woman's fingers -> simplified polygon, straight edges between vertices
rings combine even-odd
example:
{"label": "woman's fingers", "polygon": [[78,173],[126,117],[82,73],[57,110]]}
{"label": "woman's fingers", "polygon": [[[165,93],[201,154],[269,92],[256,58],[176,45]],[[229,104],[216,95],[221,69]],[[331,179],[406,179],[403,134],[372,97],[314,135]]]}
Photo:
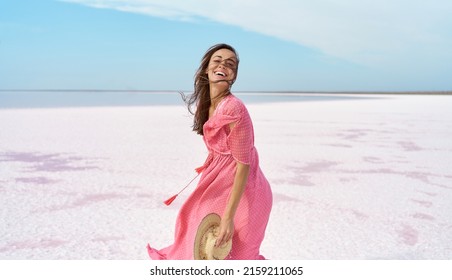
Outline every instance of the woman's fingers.
{"label": "woman's fingers", "polygon": [[224,245],[225,243],[229,242],[229,241],[232,237],[232,232],[228,231],[224,232],[225,231],[221,232],[220,233],[216,241],[215,245],[216,247],[220,247]]}
{"label": "woman's fingers", "polygon": [[215,243],[215,246],[218,247],[222,246],[227,242],[233,237],[234,227],[233,221],[227,220],[222,220],[220,224],[219,233],[217,239]]}
{"label": "woman's fingers", "polygon": [[220,233],[217,239],[216,238],[215,246],[218,247],[222,246],[224,235],[225,234]]}

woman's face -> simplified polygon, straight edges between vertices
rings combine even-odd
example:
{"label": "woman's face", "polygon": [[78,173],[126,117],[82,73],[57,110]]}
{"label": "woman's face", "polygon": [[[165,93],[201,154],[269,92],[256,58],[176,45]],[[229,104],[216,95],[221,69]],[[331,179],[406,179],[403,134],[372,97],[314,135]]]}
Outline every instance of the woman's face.
{"label": "woman's face", "polygon": [[225,81],[231,83],[236,79],[235,75],[237,67],[237,58],[235,54],[231,50],[227,49],[220,49],[215,52],[210,59],[206,72],[208,76],[210,82],[218,82]]}

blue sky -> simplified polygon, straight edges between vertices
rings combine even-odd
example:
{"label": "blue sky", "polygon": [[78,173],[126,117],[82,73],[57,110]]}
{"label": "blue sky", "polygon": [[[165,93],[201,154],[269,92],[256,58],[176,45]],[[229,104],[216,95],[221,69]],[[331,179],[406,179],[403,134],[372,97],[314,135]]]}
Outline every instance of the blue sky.
{"label": "blue sky", "polygon": [[156,0],[2,0],[0,4],[0,89],[94,89],[141,90],[192,90],[193,76],[206,49],[216,43],[223,42],[231,44],[238,50],[241,60],[238,78],[233,90],[280,91],[284,90],[303,91],[346,91],[373,90],[394,91],[452,90],[452,0],[415,1],[399,0],[341,0],[316,0],[264,0],[258,1],[176,0],[172,1]]}

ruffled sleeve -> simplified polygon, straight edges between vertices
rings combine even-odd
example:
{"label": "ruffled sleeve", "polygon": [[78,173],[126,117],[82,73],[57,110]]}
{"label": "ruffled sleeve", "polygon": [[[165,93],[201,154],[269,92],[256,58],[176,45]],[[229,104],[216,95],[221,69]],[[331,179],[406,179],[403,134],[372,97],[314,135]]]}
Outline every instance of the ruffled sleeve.
{"label": "ruffled sleeve", "polygon": [[[240,99],[236,98],[235,96],[229,95],[219,104],[217,109],[213,116],[204,124],[204,139],[206,144],[209,149],[222,154],[231,154],[236,161],[246,164],[251,164],[253,154],[254,142],[254,133],[251,119],[245,106]],[[231,124],[232,124],[232,128],[230,129]]]}
{"label": "ruffled sleeve", "polygon": [[231,117],[227,119],[234,120],[228,124],[234,124],[227,138],[227,144],[235,160],[244,164],[250,164],[251,162],[252,151],[254,146],[254,135],[252,123],[250,116],[244,104],[238,99],[234,99],[233,102],[229,102],[224,109],[224,114]]}

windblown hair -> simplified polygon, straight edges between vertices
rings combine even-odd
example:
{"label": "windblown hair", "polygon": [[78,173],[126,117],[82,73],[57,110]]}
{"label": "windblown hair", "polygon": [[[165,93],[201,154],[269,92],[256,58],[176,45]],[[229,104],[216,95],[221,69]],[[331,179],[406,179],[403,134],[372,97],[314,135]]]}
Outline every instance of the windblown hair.
{"label": "windblown hair", "polygon": [[[230,88],[237,78],[239,58],[235,49],[231,46],[227,44],[216,44],[208,49],[202,58],[201,63],[194,77],[194,92],[187,97],[182,94],[182,97],[187,105],[189,112],[194,116],[193,131],[197,132],[197,134],[203,135],[203,126],[208,119],[209,115],[209,108],[211,104],[209,81],[206,71],[212,56],[215,52],[221,49],[227,49],[231,51],[236,55],[237,61],[235,72],[234,80],[229,82],[229,88],[216,98],[221,98],[230,94]],[[193,107],[197,107],[195,111],[193,111]]]}

